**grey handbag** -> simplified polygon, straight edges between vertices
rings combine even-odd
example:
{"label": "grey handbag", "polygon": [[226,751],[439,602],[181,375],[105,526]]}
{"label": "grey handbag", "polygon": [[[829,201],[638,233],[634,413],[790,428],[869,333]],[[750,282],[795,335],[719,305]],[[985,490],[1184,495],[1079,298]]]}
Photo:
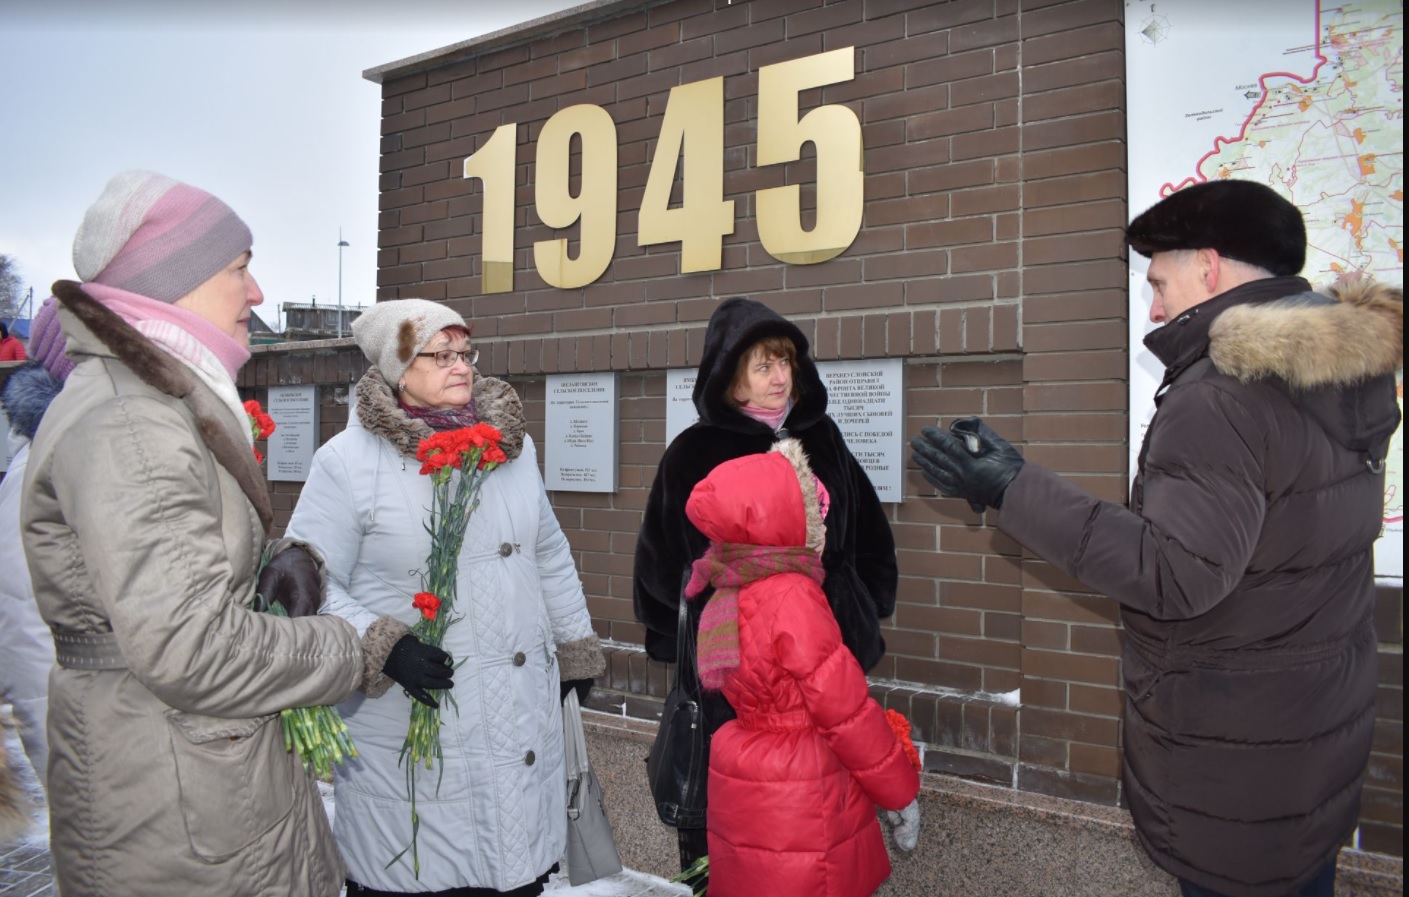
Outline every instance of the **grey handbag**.
{"label": "grey handbag", "polygon": [[622,866],[606,814],[600,785],[589,764],[580,707],[576,692],[570,690],[563,704],[565,765],[567,776],[567,799],[568,829],[566,861],[570,884],[575,887],[621,872]]}

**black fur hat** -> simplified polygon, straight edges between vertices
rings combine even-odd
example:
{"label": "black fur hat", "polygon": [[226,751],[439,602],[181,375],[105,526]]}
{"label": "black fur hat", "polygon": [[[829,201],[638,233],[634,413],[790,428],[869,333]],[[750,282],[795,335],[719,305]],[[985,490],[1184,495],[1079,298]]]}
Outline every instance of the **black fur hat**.
{"label": "black fur hat", "polygon": [[1158,202],[1135,219],[1126,230],[1126,240],[1135,251],[1147,257],[1159,251],[1212,248],[1225,257],[1263,268],[1275,276],[1299,275],[1306,260],[1306,232],[1301,211],[1271,188],[1257,182],[1231,179],[1206,182],[1187,187]]}

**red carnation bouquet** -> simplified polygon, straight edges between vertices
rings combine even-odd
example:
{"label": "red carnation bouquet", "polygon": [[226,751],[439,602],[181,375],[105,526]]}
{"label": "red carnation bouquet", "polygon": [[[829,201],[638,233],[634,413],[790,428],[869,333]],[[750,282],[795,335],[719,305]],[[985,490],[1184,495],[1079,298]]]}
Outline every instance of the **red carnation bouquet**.
{"label": "red carnation bouquet", "polygon": [[[276,425],[272,418],[263,410],[258,401],[252,399],[244,402],[244,408],[248,416],[253,440],[257,442],[267,439],[276,430]],[[257,463],[263,463],[264,457],[256,447],[254,454]]]}
{"label": "red carnation bouquet", "polygon": [[[469,518],[478,505],[480,489],[489,474],[508,459],[500,444],[503,437],[498,428],[479,422],[471,427],[436,433],[420,442],[416,458],[422,462],[420,473],[432,479],[432,503],[427,528],[431,535],[431,549],[423,576],[423,590],[414,596],[413,605],[422,616],[412,631],[420,640],[441,648],[448,628],[459,618],[453,615],[459,556]],[[415,804],[415,775],[420,764],[430,771],[443,756],[440,742],[441,710],[413,700],[408,731],[400,756],[406,762],[408,791],[412,805],[412,850],[414,874],[419,878],[419,859],[415,844],[420,821]],[[454,697],[448,690],[431,691],[439,703],[448,700],[455,707]],[[387,866],[406,853],[404,849]]]}

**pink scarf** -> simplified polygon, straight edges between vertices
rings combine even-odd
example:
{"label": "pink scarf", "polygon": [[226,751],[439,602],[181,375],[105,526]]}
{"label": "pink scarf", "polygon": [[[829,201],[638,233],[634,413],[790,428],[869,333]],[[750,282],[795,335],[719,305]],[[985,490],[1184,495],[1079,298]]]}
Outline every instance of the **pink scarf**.
{"label": "pink scarf", "polygon": [[793,406],[791,397],[784,407],[776,410],[764,408],[751,403],[739,406],[739,410],[750,417],[766,425],[776,433],[782,425]]}
{"label": "pink scarf", "polygon": [[702,688],[714,691],[722,690],[739,667],[738,593],[741,586],[781,573],[795,572],[808,576],[821,586],[826,572],[815,552],[802,547],[785,547],[722,543],[712,543],[706,554],[694,562],[691,577],[685,589],[686,598],[694,600],[712,585],[715,590],[702,612],[697,640],[697,667]]}
{"label": "pink scarf", "polygon": [[[83,283],[83,291],[134,326],[141,321],[157,321],[170,324],[186,332],[212,353],[228,373],[233,383],[239,371],[250,358],[250,351],[201,315],[173,305],[117,288],[94,282]],[[193,362],[197,359],[186,359]]]}

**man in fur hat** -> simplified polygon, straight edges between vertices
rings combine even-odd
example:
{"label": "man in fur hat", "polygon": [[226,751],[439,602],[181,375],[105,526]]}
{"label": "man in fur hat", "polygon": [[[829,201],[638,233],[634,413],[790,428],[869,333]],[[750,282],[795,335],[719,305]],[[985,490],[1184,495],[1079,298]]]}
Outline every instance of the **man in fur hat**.
{"label": "man in fur hat", "polygon": [[954,422],[948,433],[929,426],[911,444],[923,475],[944,494],[997,510],[997,526],[1051,564],[1121,604],[1124,632],[1124,789],[1141,842],[1157,864],[1179,878],[1185,897],[1331,897],[1337,852],[1357,824],[1361,787],[1372,739],[1377,673],[1372,546],[1381,531],[1387,446],[1399,422],[1394,373],[1402,367],[1402,290],[1355,280],[1321,296],[1300,276],[1307,242],[1301,213],[1272,189],[1252,182],[1226,180],[1194,186],[1171,195],[1134,220],[1125,235],[1133,250],[1150,257],[1151,320],[1162,325],[1144,343],[1166,366],[1128,507],[1102,500],[1032,463],[976,417]]}

